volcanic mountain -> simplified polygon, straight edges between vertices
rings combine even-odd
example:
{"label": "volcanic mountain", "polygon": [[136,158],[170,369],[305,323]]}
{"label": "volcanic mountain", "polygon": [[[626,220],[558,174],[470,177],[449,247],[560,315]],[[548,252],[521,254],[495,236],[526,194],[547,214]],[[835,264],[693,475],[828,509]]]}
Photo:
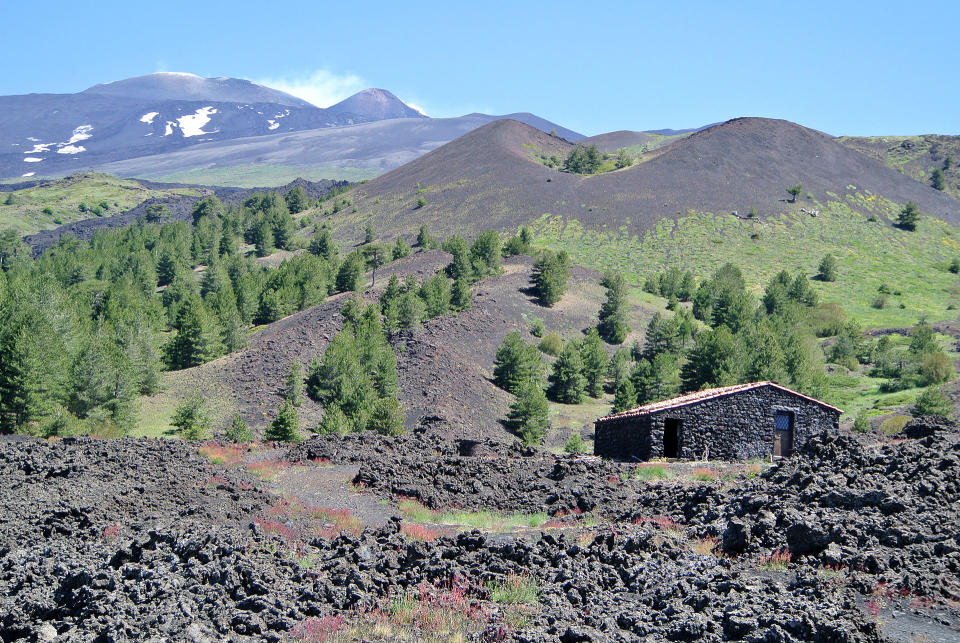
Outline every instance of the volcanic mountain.
{"label": "volcanic mountain", "polygon": [[159,72],[151,74],[95,85],[80,93],[143,99],[154,101],[211,101],[225,103],[268,103],[292,107],[309,108],[314,106],[308,102],[283,92],[243,79],[223,77],[213,78],[204,78],[193,74],[177,72]]}
{"label": "volcanic mountain", "polygon": [[[512,229],[548,213],[579,221],[592,229],[628,227],[630,233],[643,233],[665,217],[675,217],[693,211],[723,214],[738,212],[744,216],[754,207],[761,218],[775,213],[814,210],[827,201],[847,201],[855,210],[862,205],[845,195],[875,195],[897,203],[915,202],[921,210],[952,223],[960,223],[960,203],[836,142],[826,134],[786,121],[761,118],[738,118],[692,134],[667,146],[642,155],[637,163],[624,169],[588,176],[567,173],[548,165],[550,157],[564,158],[573,145],[511,119],[493,122],[365,184],[356,203],[362,215],[377,223],[379,230],[413,233],[423,221],[436,226],[436,234],[466,233],[487,228]],[[802,196],[794,203],[788,201],[787,187],[803,184]]]}
{"label": "volcanic mountain", "polygon": [[372,88],[357,93],[338,103],[327,108],[329,112],[355,114],[372,121],[402,118],[428,118],[425,114],[406,104],[388,90]]}

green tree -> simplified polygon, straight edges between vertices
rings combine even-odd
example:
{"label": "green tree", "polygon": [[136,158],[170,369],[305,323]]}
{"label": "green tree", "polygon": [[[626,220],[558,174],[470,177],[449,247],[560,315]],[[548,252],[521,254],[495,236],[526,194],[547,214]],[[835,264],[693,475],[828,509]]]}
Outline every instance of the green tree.
{"label": "green tree", "polygon": [[950,273],[956,274],[960,273],[960,258],[954,257],[949,265],[948,269]]}
{"label": "green tree", "polygon": [[633,159],[627,152],[625,148],[621,148],[617,150],[615,162],[616,169],[623,169],[632,165],[633,163]]}
{"label": "green tree", "polygon": [[392,248],[392,259],[395,260],[409,256],[411,252],[411,248],[401,236],[398,236]]}
{"label": "green tree", "polygon": [[8,270],[15,262],[29,257],[29,249],[23,242],[16,230],[11,228],[0,231],[0,270]]}
{"label": "green tree", "polygon": [[584,366],[579,345],[572,341],[567,343],[558,356],[552,367],[552,372],[550,378],[550,395],[555,401],[570,404],[578,404],[582,402],[586,384],[586,379],[583,374]]}
{"label": "green tree", "polygon": [[167,205],[160,203],[151,203],[144,208],[145,218],[148,223],[157,223],[171,215],[171,211]]}
{"label": "green tree", "polygon": [[930,183],[933,188],[939,191],[944,191],[944,179],[942,170],[936,167],[931,174]]}
{"label": "green tree", "polygon": [[419,290],[419,297],[424,301],[426,308],[426,314],[427,318],[432,318],[446,313],[450,306],[451,298],[450,281],[444,274],[437,274],[432,277],[424,281]]}
{"label": "green tree", "polygon": [[252,432],[239,413],[236,413],[233,417],[226,431],[225,436],[228,441],[236,443],[243,443],[252,442],[254,437]]}
{"label": "green tree", "polygon": [[722,386],[734,384],[739,379],[740,367],[739,360],[740,354],[738,345],[731,331],[725,325],[718,328],[702,332],[697,335],[695,343],[688,355],[688,362],[682,367],[681,376],[684,390],[689,392],[714,386]]}
{"label": "green tree", "polygon": [[586,449],[584,442],[579,432],[573,432],[567,441],[564,446],[564,451],[569,454],[575,454],[584,453]]}
{"label": "green tree", "polygon": [[323,227],[316,231],[308,247],[310,253],[327,261],[331,261],[337,256],[338,252],[337,246],[328,228]]}
{"label": "green tree", "polygon": [[911,414],[916,417],[925,416],[937,416],[949,419],[952,417],[954,411],[953,406],[949,399],[937,388],[931,387],[926,389],[917,399],[914,406],[911,410]]}
{"label": "green tree", "polygon": [[[226,207],[218,197],[214,196],[209,196],[202,199],[195,204],[192,210],[192,219],[195,226],[203,217],[208,216],[212,218],[220,218],[226,215]],[[101,203],[101,208],[104,206]]]}
{"label": "green tree", "polygon": [[801,184],[796,185],[786,189],[791,198],[788,200],[791,202],[795,202],[797,198],[802,191],[803,187]]}
{"label": "green tree", "polygon": [[509,392],[516,394],[525,380],[542,378],[543,366],[539,352],[535,347],[525,343],[518,331],[513,331],[505,337],[496,354],[494,365],[494,383],[499,387]]}
{"label": "green tree", "polygon": [[201,440],[209,437],[211,423],[204,399],[198,393],[194,393],[186,400],[176,408],[171,420],[171,424],[178,429],[179,434],[186,440]]}
{"label": "green tree", "polygon": [[253,235],[253,241],[255,248],[255,252],[258,257],[263,257],[268,256],[274,252],[275,248],[274,232],[270,223],[265,217],[255,225]]}
{"label": "green tree", "polygon": [[819,264],[817,278],[822,281],[829,282],[833,282],[837,280],[838,264],[836,259],[833,255],[828,253],[823,258]]}
{"label": "green tree", "polygon": [[377,400],[373,408],[368,426],[369,429],[383,435],[397,436],[402,435],[405,431],[404,425],[405,421],[405,417],[404,412],[398,400],[393,397],[384,397]]}
{"label": "green tree", "polygon": [[498,233],[492,229],[481,232],[471,247],[470,256],[475,278],[481,278],[491,275],[499,274],[501,270],[501,260],[502,256],[500,239]]}
{"label": "green tree", "polygon": [[600,335],[607,342],[613,344],[621,344],[632,329],[628,321],[628,308],[626,284],[623,275],[608,273],[601,283],[607,289],[606,298],[599,311],[599,321],[597,328]]}
{"label": "green tree", "polygon": [[363,243],[368,244],[372,243],[376,239],[376,234],[372,224],[365,224],[364,233],[364,239]]}
{"label": "green tree", "polygon": [[555,253],[546,249],[537,258],[534,263],[531,278],[534,291],[542,303],[547,306],[552,306],[561,299],[566,289],[570,273],[569,268],[569,258],[566,252],[562,251]]}
{"label": "green tree", "polygon": [[593,174],[597,172],[602,159],[599,151],[595,145],[585,146],[578,143],[568,155],[564,163],[564,169],[568,172],[580,174]]}
{"label": "green tree", "polygon": [[297,410],[293,404],[286,400],[284,400],[278,410],[277,416],[268,427],[265,433],[265,438],[270,441],[283,442],[300,442],[302,438],[299,432],[299,422]]}
{"label": "green tree", "polygon": [[454,235],[447,239],[443,245],[443,249],[453,256],[451,263],[447,265],[445,269],[449,277],[454,280],[464,279],[470,282],[474,281],[473,268],[471,264],[469,248],[465,240],[461,237]]}
{"label": "green tree", "polygon": [[336,291],[341,292],[358,291],[364,288],[364,276],[365,262],[359,253],[353,252],[346,257],[338,270],[335,281]]}
{"label": "green tree", "polygon": [[539,444],[547,433],[549,429],[549,405],[545,394],[539,380],[532,378],[523,381],[517,390],[515,398],[511,405],[508,417],[512,422],[516,432],[527,445]]}
{"label": "green tree", "polygon": [[614,395],[614,400],[612,412],[617,413],[634,407],[637,403],[637,395],[634,387],[630,379],[624,379],[616,385]]}
{"label": "green tree", "polygon": [[919,219],[919,211],[916,205],[911,201],[904,205],[901,209],[898,216],[897,225],[902,228],[909,231],[913,231],[916,229]]}
{"label": "green tree", "polygon": [[586,391],[592,397],[597,398],[602,395],[604,382],[609,363],[609,359],[602,342],[595,328],[589,328],[586,332],[584,340],[580,343],[580,349],[583,366],[583,374],[586,381]]}
{"label": "green tree", "polygon": [[164,346],[165,360],[169,368],[174,370],[188,368],[202,364],[222,354],[223,346],[220,332],[202,300],[196,295],[191,295],[185,299],[179,308],[174,326],[177,334]]}
{"label": "green tree", "polygon": [[453,310],[461,311],[470,309],[472,306],[472,295],[467,279],[461,278],[454,282],[451,290],[450,305]]}
{"label": "green tree", "polygon": [[297,214],[307,209],[310,205],[308,196],[305,189],[302,185],[296,185],[287,192],[285,196],[285,201],[291,214]]}
{"label": "green tree", "polygon": [[294,406],[299,406],[303,403],[304,373],[303,365],[298,360],[294,359],[291,363],[285,379],[284,392],[284,398]]}
{"label": "green tree", "polygon": [[386,263],[386,253],[382,245],[375,245],[373,246],[369,246],[369,252],[366,253],[367,259],[367,264],[372,270],[372,280],[371,287],[375,287],[376,283],[376,274],[378,269]]}
{"label": "green tree", "polygon": [[417,237],[417,244],[420,249],[425,250],[436,248],[439,245],[436,239],[432,237],[426,225],[421,225]]}

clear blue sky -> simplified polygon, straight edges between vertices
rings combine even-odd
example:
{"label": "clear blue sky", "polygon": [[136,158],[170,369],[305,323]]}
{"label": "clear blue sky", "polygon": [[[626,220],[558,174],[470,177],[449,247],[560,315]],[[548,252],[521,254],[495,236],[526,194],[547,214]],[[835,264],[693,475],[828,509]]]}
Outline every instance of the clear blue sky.
{"label": "clear blue sky", "polygon": [[960,83],[956,82],[960,4],[956,0],[833,2],[568,2],[520,3],[398,2],[333,3],[290,0],[275,3],[238,1],[82,2],[56,0],[39,6],[29,2],[6,3],[0,94],[79,91],[94,84],[157,71],[184,71],[206,76],[234,76],[273,83],[325,102],[367,86],[384,87],[436,117],[479,111],[498,113],[529,111],[589,135],[611,130],[691,127],[745,115],[784,118],[837,135],[941,133],[960,134]]}

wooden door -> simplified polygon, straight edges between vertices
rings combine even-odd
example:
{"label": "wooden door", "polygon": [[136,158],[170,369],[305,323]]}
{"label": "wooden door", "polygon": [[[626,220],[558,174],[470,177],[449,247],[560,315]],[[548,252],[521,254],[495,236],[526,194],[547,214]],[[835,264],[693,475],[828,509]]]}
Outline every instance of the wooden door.
{"label": "wooden door", "polygon": [[792,451],[793,413],[782,411],[777,411],[775,417],[775,421],[773,445],[773,457],[788,457]]}

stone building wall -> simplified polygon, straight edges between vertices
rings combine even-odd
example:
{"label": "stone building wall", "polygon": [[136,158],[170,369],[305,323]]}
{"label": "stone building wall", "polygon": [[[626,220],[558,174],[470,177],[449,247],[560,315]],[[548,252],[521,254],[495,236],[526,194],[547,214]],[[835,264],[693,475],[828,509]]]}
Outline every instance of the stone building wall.
{"label": "stone building wall", "polygon": [[794,414],[792,449],[797,449],[813,434],[824,431],[836,431],[839,427],[839,413],[814,402],[768,385],[639,416],[597,423],[594,452],[605,457],[627,460],[647,460],[663,456],[664,430],[667,418],[680,419],[679,457],[685,459],[703,459],[738,460],[769,457],[773,448],[775,415],[777,411],[788,411]]}

